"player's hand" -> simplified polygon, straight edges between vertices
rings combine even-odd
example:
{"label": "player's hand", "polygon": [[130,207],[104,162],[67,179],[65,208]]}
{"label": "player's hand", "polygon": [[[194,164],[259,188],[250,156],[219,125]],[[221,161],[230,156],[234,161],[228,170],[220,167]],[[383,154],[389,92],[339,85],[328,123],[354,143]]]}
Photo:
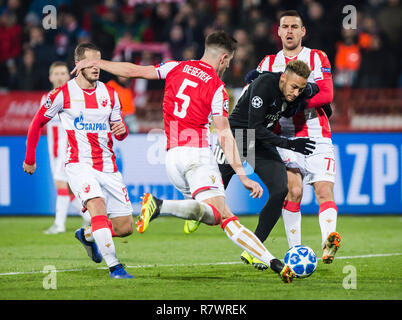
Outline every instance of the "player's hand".
{"label": "player's hand", "polygon": [[319,88],[317,84],[311,82],[307,82],[306,88],[305,88],[303,93],[304,93],[305,98],[309,99],[316,95],[319,91]]}
{"label": "player's hand", "polygon": [[253,199],[258,198],[256,197],[261,198],[261,197],[263,193],[263,189],[258,182],[254,181],[250,179],[246,176],[239,176],[240,180],[245,188],[249,190],[251,192],[250,195]]}
{"label": "player's hand", "polygon": [[122,121],[118,121],[120,122],[110,122],[111,132],[116,136],[120,136],[126,134],[126,130],[127,130],[125,125],[124,125]]}
{"label": "player's hand", "polygon": [[307,155],[311,154],[315,148],[315,141],[311,140],[308,138],[298,138],[294,139],[288,139],[287,142],[287,149]]}
{"label": "player's hand", "polygon": [[36,168],[36,163],[32,164],[34,165],[29,165],[24,162],[23,161],[23,166],[24,172],[25,172],[31,175],[35,172]]}
{"label": "player's hand", "polygon": [[76,75],[77,76],[82,69],[89,68],[93,67],[97,65],[97,60],[84,59],[80,61],[76,64],[76,65],[74,69],[72,70],[70,74],[72,75]]}

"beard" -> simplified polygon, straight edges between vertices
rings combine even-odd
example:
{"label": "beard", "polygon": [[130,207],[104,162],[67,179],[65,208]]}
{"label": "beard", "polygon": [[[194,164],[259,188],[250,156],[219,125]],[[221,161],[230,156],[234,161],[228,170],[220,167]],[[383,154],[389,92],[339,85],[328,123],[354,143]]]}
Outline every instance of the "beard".
{"label": "beard", "polygon": [[87,70],[82,70],[82,74],[85,79],[89,82],[92,83],[97,81],[98,79],[99,81],[99,75],[96,77],[91,75],[90,72],[86,71]]}

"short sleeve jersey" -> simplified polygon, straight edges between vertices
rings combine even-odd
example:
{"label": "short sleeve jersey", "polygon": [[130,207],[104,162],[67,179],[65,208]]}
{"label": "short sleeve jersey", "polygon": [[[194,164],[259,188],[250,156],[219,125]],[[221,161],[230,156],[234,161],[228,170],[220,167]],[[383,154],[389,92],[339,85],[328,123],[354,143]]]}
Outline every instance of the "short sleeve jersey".
{"label": "short sleeve jersey", "polygon": [[164,128],[167,139],[167,149],[180,146],[195,147],[202,148],[209,147],[209,125],[213,116],[223,116],[228,117],[229,105],[229,100],[227,92],[223,83],[213,68],[213,67],[206,63],[198,60],[181,61],[171,61],[155,66],[158,77],[166,80],[163,104]]}
{"label": "short sleeve jersey", "polygon": [[110,128],[110,122],[121,121],[121,105],[117,94],[114,89],[98,81],[95,89],[89,90],[81,89],[73,78],[62,86],[54,90],[49,94],[44,106],[47,110],[44,115],[50,118],[55,117],[58,113],[63,127],[66,131],[67,135],[67,146],[66,163],[88,163],[96,170],[104,172],[114,172],[118,171],[115,155],[113,151],[113,140]]}

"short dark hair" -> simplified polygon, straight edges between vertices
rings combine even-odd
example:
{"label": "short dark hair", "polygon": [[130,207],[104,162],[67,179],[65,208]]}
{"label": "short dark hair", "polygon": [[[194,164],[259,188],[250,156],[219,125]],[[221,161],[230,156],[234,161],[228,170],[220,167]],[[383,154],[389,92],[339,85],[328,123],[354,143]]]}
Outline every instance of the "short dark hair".
{"label": "short dark hair", "polygon": [[237,46],[237,42],[234,38],[224,31],[217,31],[212,33],[206,38],[205,43],[205,47],[215,47],[224,49],[230,54],[231,54],[235,51]]}
{"label": "short dark hair", "polygon": [[49,74],[51,74],[54,68],[62,66],[66,67],[68,71],[68,66],[66,62],[62,61],[56,61],[52,63],[49,68]]}
{"label": "short dark hair", "polygon": [[75,61],[79,61],[84,59],[85,58],[84,53],[85,55],[85,51],[89,50],[100,51],[98,52],[102,51],[95,45],[92,43],[89,42],[85,43],[80,43],[75,49],[74,53],[74,57]]}
{"label": "short dark hair", "polygon": [[302,25],[302,26],[304,25],[302,16],[301,16],[299,12],[295,10],[286,10],[288,11],[284,11],[279,17],[279,20],[286,16],[292,16],[300,18]]}
{"label": "short dark hair", "polygon": [[292,72],[303,78],[308,79],[309,76],[311,72],[311,70],[307,64],[300,60],[292,60],[286,65],[285,72]]}

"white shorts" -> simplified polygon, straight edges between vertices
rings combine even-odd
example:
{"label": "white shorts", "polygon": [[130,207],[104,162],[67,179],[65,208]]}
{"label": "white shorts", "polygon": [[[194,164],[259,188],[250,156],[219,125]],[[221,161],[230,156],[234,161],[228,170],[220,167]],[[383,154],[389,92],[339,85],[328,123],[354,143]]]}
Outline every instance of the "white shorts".
{"label": "white shorts", "polygon": [[287,168],[295,168],[299,169],[303,177],[304,183],[311,184],[320,181],[327,181],[335,183],[335,157],[333,144],[331,139],[327,138],[309,138],[316,142],[314,152],[310,155],[307,156],[287,149],[277,148],[278,151]]}
{"label": "white shorts", "polygon": [[60,122],[52,123],[47,125],[47,137],[49,156],[50,165],[52,174],[54,180],[59,181],[67,182],[67,176],[65,172],[65,164],[67,141],[67,135],[65,131]]}
{"label": "white shorts", "polygon": [[209,148],[183,147],[176,147],[167,151],[166,156],[166,168],[168,177],[174,186],[183,194],[186,199],[194,199],[201,201],[218,196],[225,196],[225,193],[222,178],[217,164],[212,152]]}
{"label": "white shorts", "polygon": [[87,201],[93,198],[100,197],[104,199],[106,203],[107,213],[110,218],[132,215],[133,209],[129,198],[127,189],[123,181],[122,175],[118,172],[105,173],[94,169],[89,164],[79,163],[71,163],[66,165],[66,172],[70,187],[76,197],[82,201],[84,207]]}

